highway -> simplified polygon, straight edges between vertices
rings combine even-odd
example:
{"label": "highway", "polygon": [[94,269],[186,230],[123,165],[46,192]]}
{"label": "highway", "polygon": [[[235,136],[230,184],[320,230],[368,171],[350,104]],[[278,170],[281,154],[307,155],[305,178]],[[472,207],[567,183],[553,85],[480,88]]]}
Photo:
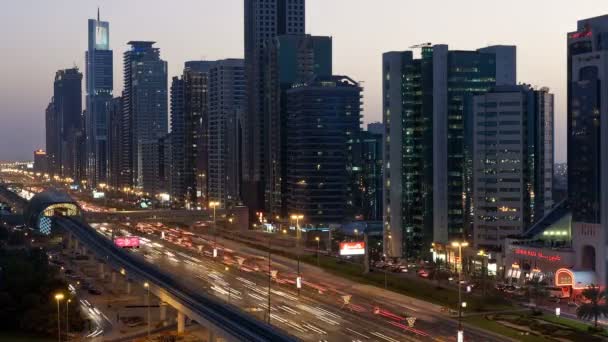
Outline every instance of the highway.
{"label": "highway", "polygon": [[115,247],[113,243],[99,234],[89,226],[73,219],[57,217],[56,221],[58,225],[74,235],[84,244],[98,256],[105,256],[106,261],[118,268],[124,268],[130,277],[151,283],[163,289],[184,306],[201,317],[219,327],[236,341],[295,341],[296,339],[246,315],[239,310],[225,305],[216,299],[202,294],[185,286],[181,281],[180,277],[171,277],[155,266],[131,255],[125,251]]}
{"label": "highway", "polygon": [[[293,261],[273,257],[270,268],[278,273],[271,286],[271,323],[305,341],[441,341],[456,341],[455,335],[457,324],[454,320],[431,312],[428,307],[410,302],[400,302],[393,298],[381,296],[378,289],[354,285],[347,281],[334,277],[330,278],[308,265],[302,267],[304,280],[299,298],[296,288]],[[142,248],[129,250],[134,254],[147,261],[158,266],[166,272],[180,278],[188,287],[211,294],[263,320],[267,319],[269,270],[267,255],[253,249],[224,242],[218,244],[219,254],[217,258],[213,258],[214,241],[210,238],[193,237],[196,246],[202,249],[171,243],[148,229],[146,234],[133,228],[127,231],[125,226],[106,225],[95,225],[99,232],[107,237],[111,236],[110,229],[114,229],[115,234],[141,237]],[[466,331],[466,341],[497,341],[501,340],[480,332]],[[344,295],[352,295],[349,305],[344,305]],[[416,317],[412,328],[406,320]],[[238,259],[244,260],[240,269]]]}

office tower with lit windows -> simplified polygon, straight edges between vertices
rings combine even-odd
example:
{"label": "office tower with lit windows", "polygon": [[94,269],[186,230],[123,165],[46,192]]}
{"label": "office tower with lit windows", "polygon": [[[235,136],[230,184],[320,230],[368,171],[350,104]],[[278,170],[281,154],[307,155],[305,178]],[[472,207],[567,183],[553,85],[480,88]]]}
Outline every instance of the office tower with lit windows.
{"label": "office tower with lit windows", "polygon": [[34,163],[33,168],[34,172],[43,174],[48,172],[48,160],[46,152],[43,150],[39,149],[35,151],[34,152]]}
{"label": "office tower with lit windows", "polygon": [[302,213],[308,224],[324,224],[341,223],[348,218],[348,211],[352,192],[353,144],[360,131],[362,87],[347,76],[331,76],[329,77],[316,77],[304,83],[295,85],[287,91],[287,176],[286,189],[287,213]]}
{"label": "office tower with lit windows", "polygon": [[506,237],[512,235],[520,235],[543,217],[553,206],[553,165],[554,161],[553,144],[553,130],[554,104],[553,95],[545,88],[536,90],[526,85],[517,86],[498,86],[485,94],[475,96],[473,102],[473,196],[474,234],[473,239],[476,247],[488,250],[500,250]]}
{"label": "office tower with lit windows", "polygon": [[268,155],[268,147],[265,138],[273,132],[268,132],[268,125],[265,121],[264,106],[265,93],[264,84],[264,60],[268,41],[280,35],[299,34],[305,34],[305,0],[244,0],[244,20],[245,64],[247,103],[244,117],[242,147],[242,177],[244,200],[252,213],[264,209],[265,199],[264,193],[266,188],[266,166],[270,161]]}
{"label": "office tower with lit windows", "polygon": [[573,248],[577,253],[574,268],[594,272],[598,283],[604,285],[608,283],[608,267],[605,256],[608,246],[608,183],[605,179],[608,169],[608,124],[608,85],[608,46],[605,41],[608,36],[608,15],[579,20],[576,31],[567,34],[567,68],[568,90],[567,113],[568,163],[568,199],[572,214],[572,226]]}
{"label": "office tower with lit windows", "polygon": [[60,160],[59,157],[59,122],[53,100],[50,101],[45,111],[45,134],[47,157],[47,171],[51,176],[60,174],[60,169],[58,164]]}
{"label": "office tower with lit windows", "polygon": [[268,40],[267,44],[264,68],[265,99],[263,105],[265,117],[266,131],[271,133],[265,136],[266,155],[269,161],[265,164],[265,173],[266,177],[264,197],[265,202],[264,206],[270,217],[287,217],[285,202],[285,192],[281,190],[285,186],[286,178],[286,144],[287,139],[286,130],[287,115],[286,104],[286,91],[291,88],[293,84],[307,82],[316,76],[323,77],[328,77],[332,75],[332,37],[304,35],[300,34],[280,35]]}
{"label": "office tower with lit windows", "polygon": [[207,200],[207,181],[208,163],[207,159],[208,147],[208,88],[209,70],[214,63],[213,61],[190,61],[185,63],[185,67],[182,76],[173,78],[171,89],[171,183],[170,191],[173,202],[178,205],[189,207],[198,202],[203,205]]}
{"label": "office tower with lit windows", "polygon": [[55,124],[54,141],[51,148],[53,154],[54,166],[56,174],[65,177],[76,179],[79,167],[79,163],[78,154],[80,141],[83,134],[82,101],[82,75],[77,68],[71,68],[57,71],[55,76],[54,85],[54,94],[51,106],[47,107],[47,115],[54,116]]}
{"label": "office tower with lit windows", "polygon": [[106,177],[108,185],[115,188],[121,188],[123,185],[121,181],[121,171],[120,167],[121,163],[122,135],[122,121],[123,117],[122,106],[122,97],[115,97],[107,103],[107,148],[106,155],[108,156],[107,161],[107,173]]}
{"label": "office tower with lit windows", "polygon": [[100,19],[98,10],[97,19],[88,19],[88,49],[85,54],[86,98],[86,160],[87,178],[90,184],[104,183],[107,181],[108,168],[108,116],[107,107],[113,96],[113,52],[109,47],[109,23]]}
{"label": "office tower with lit windows", "polygon": [[215,62],[209,71],[208,110],[208,165],[207,180],[209,201],[218,201],[221,208],[231,207],[240,203],[240,196],[238,183],[240,179],[239,170],[240,161],[234,149],[238,133],[236,116],[243,108],[246,102],[246,92],[244,70],[244,61],[240,59],[224,59]]}
{"label": "office tower with lit windows", "polygon": [[130,49],[125,52],[123,57],[124,67],[124,81],[122,101],[123,105],[123,144],[121,149],[123,164],[121,168],[122,175],[128,182],[127,186],[138,188],[147,193],[156,194],[163,188],[159,183],[159,140],[165,137],[168,132],[167,97],[167,62],[160,58],[160,50],[153,46],[155,42],[143,41],[129,41]]}
{"label": "office tower with lit windows", "polygon": [[484,93],[496,85],[498,72],[501,85],[516,81],[515,61],[507,61],[508,56],[515,57],[515,46],[500,47],[501,63],[497,64],[497,54],[487,48],[475,51],[449,51],[447,45],[422,44],[418,46],[421,58],[414,58],[413,51],[388,52],[383,55],[383,122],[385,126],[384,142],[384,242],[385,254],[392,258],[424,258],[430,256],[430,247],[433,242],[444,244],[453,239],[470,239],[472,181],[471,110],[473,96]]}
{"label": "office tower with lit windows", "polygon": [[352,218],[356,218],[371,221],[382,221],[382,209],[383,199],[382,195],[383,185],[382,168],[383,164],[382,159],[383,135],[371,132],[368,124],[368,130],[362,130],[355,138],[352,151],[353,157],[353,164],[351,172],[352,177],[351,206]]}

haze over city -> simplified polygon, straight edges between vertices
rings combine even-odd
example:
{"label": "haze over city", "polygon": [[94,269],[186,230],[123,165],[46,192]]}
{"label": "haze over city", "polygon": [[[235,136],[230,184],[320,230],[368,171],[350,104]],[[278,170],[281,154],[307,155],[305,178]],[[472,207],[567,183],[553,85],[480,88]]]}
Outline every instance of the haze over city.
{"label": "haze over city", "polygon": [[[243,8],[241,0],[186,0],[177,2],[157,0],[42,1],[28,0],[5,0],[0,15],[0,52],[3,57],[0,66],[0,145],[13,148],[0,150],[0,160],[28,159],[35,148],[44,148],[44,110],[52,94],[52,86],[55,70],[76,65],[83,71],[87,19],[95,16],[98,6],[101,12],[101,19],[111,21],[110,40],[116,65],[114,69],[114,94],[119,95],[122,88],[122,65],[121,56],[130,40],[151,40],[156,42],[169,66],[169,77],[179,74],[185,61],[198,59],[243,58]],[[308,0],[306,12],[307,33],[332,36],[334,40],[334,73],[349,75],[364,85],[364,122],[381,121],[381,53],[393,50],[403,50],[418,43],[448,44],[451,49],[470,49],[493,44],[517,45],[518,81],[548,87],[555,95],[556,162],[565,162],[566,32],[574,30],[576,20],[608,11],[606,1],[594,0],[575,5],[570,1],[532,1],[518,0],[506,2],[475,0],[468,1],[336,0]]]}

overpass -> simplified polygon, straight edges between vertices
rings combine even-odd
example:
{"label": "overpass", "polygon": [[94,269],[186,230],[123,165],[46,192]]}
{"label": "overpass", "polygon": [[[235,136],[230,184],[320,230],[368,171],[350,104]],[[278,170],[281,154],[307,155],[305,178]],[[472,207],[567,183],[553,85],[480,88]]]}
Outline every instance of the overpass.
{"label": "overpass", "polygon": [[217,299],[189,288],[179,281],[168,275],[164,271],[140,258],[118,247],[87,224],[78,211],[68,211],[77,209],[66,194],[53,191],[46,191],[33,197],[26,211],[26,220],[31,227],[41,229],[41,223],[47,218],[52,217],[54,228],[57,228],[67,236],[67,247],[78,249],[83,254],[90,252],[95,255],[99,263],[100,276],[104,277],[107,265],[113,283],[119,274],[124,277],[129,290],[133,283],[143,284],[148,282],[150,293],[156,296],[163,302],[175,308],[177,312],[178,333],[184,333],[186,316],[205,327],[209,333],[208,341],[249,341],[253,342],[272,341],[296,341],[297,339],[264,322],[257,320],[233,306],[225,304]]}

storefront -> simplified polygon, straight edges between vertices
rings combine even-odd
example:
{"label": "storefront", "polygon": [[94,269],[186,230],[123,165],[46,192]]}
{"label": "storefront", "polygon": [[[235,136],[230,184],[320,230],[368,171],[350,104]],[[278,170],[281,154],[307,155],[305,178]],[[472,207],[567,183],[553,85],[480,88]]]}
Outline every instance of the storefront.
{"label": "storefront", "polygon": [[561,288],[564,297],[571,297],[575,298],[586,288],[593,284],[597,284],[596,274],[592,271],[578,271],[565,268],[561,268],[556,271],[555,276],[555,286]]}
{"label": "storefront", "polygon": [[503,266],[505,281],[511,284],[522,284],[531,279],[547,280],[551,283],[555,276],[557,271],[561,269],[574,267],[575,259],[575,253],[570,249],[565,249],[541,247],[533,247],[529,245],[520,244],[514,242],[506,245],[506,249]]}

